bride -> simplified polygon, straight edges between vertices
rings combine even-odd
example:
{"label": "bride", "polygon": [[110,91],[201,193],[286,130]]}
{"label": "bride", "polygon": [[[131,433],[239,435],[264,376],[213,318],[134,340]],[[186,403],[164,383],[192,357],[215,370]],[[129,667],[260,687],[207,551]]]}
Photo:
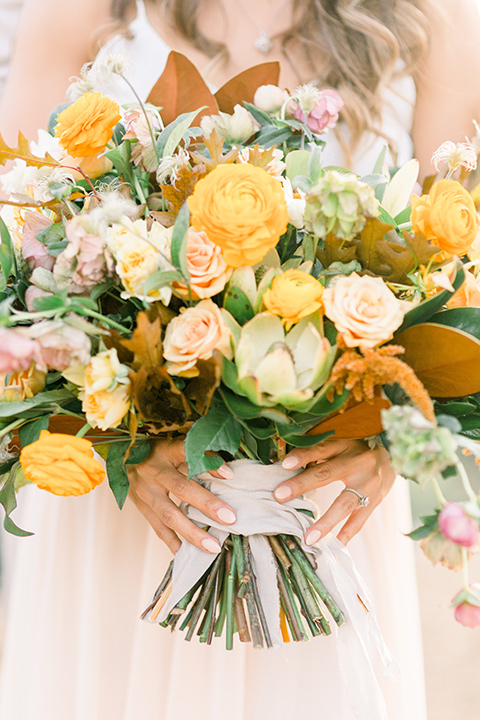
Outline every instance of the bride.
{"label": "bride", "polygon": [[[228,654],[218,645],[208,648],[183,642],[183,637],[140,623],[137,618],[183,537],[207,552],[217,552],[214,538],[185,518],[169,495],[190,503],[228,526],[235,512],[193,481],[185,482],[182,441],[159,441],[149,459],[131,472],[131,502],[120,514],[105,483],[83,498],[58,498],[31,487],[23,493],[20,523],[37,535],[9,543],[15,565],[8,597],[7,624],[0,689],[0,717],[21,720],[123,720],[150,716],[164,720],[219,720],[227,715],[233,720],[279,720],[314,713],[326,720],[352,720],[357,717],[342,689],[335,645],[325,641],[287,646],[279,652],[259,652],[243,646]],[[16,51],[3,101],[0,131],[11,142],[20,128],[31,139],[63,96],[70,79],[88,59],[99,28],[111,33],[100,52],[119,51],[130,58],[129,79],[144,98],[163,69],[170,48],[182,52],[193,61],[213,88],[241,70],[265,60],[281,61],[281,85],[292,89],[302,82],[317,81],[321,87],[336,87],[347,101],[338,135],[329,134],[324,159],[329,164],[349,164],[354,172],[370,172],[385,142],[390,146],[392,162],[404,163],[415,153],[427,175],[432,152],[446,139],[457,141],[473,131],[472,119],[479,114],[480,24],[473,0],[239,0],[85,0],[81,5],[65,0],[27,0],[19,29]],[[402,535],[410,527],[406,481],[395,479],[385,451],[362,442],[330,440],[307,450],[295,449],[284,461],[287,468],[310,467],[275,490],[279,502],[313,490],[321,516],[305,538],[310,545],[343,523],[338,536],[350,550],[373,595],[382,631],[402,671],[397,684],[382,682],[390,720],[426,720],[419,624],[412,547]],[[121,102],[133,101],[127,87],[106,88]],[[354,493],[339,493],[346,486],[371,499],[368,507],[360,507]]]}

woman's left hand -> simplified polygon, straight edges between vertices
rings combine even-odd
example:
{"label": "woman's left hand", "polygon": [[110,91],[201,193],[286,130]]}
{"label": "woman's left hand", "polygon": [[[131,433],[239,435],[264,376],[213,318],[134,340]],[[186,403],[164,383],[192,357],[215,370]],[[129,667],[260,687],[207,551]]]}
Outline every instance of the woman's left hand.
{"label": "woman's left hand", "polygon": [[337,537],[346,545],[362,528],[364,524],[392,487],[395,479],[395,472],[390,463],[388,452],[380,446],[371,451],[364,441],[329,438],[310,448],[296,448],[287,455],[282,464],[285,469],[291,470],[306,466],[311,462],[317,463],[298,475],[280,484],[276,489],[274,495],[279,502],[289,501],[307,492],[327,485],[336,481],[342,481],[346,487],[351,488],[369,499],[367,507],[361,507],[359,498],[352,492],[341,492],[329,508],[308,530],[305,535],[305,540],[308,545],[312,545],[331,531],[341,521],[348,518]]}

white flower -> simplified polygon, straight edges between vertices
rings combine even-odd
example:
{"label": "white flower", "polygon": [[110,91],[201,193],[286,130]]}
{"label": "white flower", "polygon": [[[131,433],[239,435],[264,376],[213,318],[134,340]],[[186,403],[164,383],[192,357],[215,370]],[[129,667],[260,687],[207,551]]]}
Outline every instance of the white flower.
{"label": "white flower", "polygon": [[70,77],[70,84],[66,91],[67,99],[71,102],[75,102],[80,97],[86,93],[96,91],[96,86],[95,79],[91,71],[92,63],[88,62],[83,65],[80,72],[80,76],[74,76]]}
{"label": "white flower", "polygon": [[283,105],[289,97],[287,91],[283,90],[279,87],[274,85],[261,85],[256,91],[254,96],[253,103],[257,108],[268,114],[277,114]]}
{"label": "white flower", "polygon": [[311,112],[321,97],[321,93],[317,88],[309,84],[298,86],[292,96],[298,103],[302,111],[307,115]]}
{"label": "white flower", "polygon": [[179,178],[179,171],[189,163],[189,153],[182,148],[180,148],[179,152],[174,155],[165,157],[161,160],[156,173],[156,178],[159,185],[169,182],[174,185]]}
{"label": "white flower", "polygon": [[45,172],[42,176],[37,179],[34,185],[34,198],[36,202],[47,202],[56,198],[62,197],[66,197],[70,195],[75,181],[73,174],[68,170],[61,166],[53,168],[44,168]]}
{"label": "white flower", "polygon": [[105,231],[107,227],[119,222],[125,217],[133,219],[138,215],[138,206],[129,198],[119,192],[111,190],[98,193],[100,198],[100,203],[97,207],[90,211],[89,216],[96,233],[101,233]]}
{"label": "white flower", "polygon": [[283,186],[289,217],[289,222],[296,228],[301,230],[304,226],[304,217],[306,206],[306,194],[297,188],[294,194],[291,182],[288,178],[282,178],[281,181]]}
{"label": "white flower", "polygon": [[418,178],[419,170],[419,162],[415,159],[411,159],[397,171],[388,184],[382,199],[382,207],[394,218],[403,210],[408,206],[410,199]]}
{"label": "white flower", "polygon": [[471,171],[475,170],[477,166],[477,153],[473,146],[469,143],[454,143],[451,141],[446,141],[433,153],[431,161],[437,172],[443,163],[447,163],[450,171],[454,172],[458,167],[462,166]]}
{"label": "white flower", "polygon": [[236,145],[245,142],[255,131],[255,124],[253,119],[249,112],[241,105],[236,104],[232,115],[220,111],[219,115],[204,116],[201,121],[201,127],[205,137],[209,137],[214,128],[229,144]]}
{"label": "white flower", "polygon": [[480,154],[480,127],[478,123],[473,119],[473,123],[475,130],[475,134],[471,142],[467,137],[466,139],[468,144],[472,146],[477,156]]}
{"label": "white flower", "polygon": [[[272,160],[268,162],[264,169],[270,174],[277,179],[281,179],[282,174],[286,168],[286,164],[283,162],[284,154],[282,150],[275,148],[273,151],[273,155]],[[238,155],[238,162],[243,163],[249,163],[253,148],[242,148]]]}
{"label": "white flower", "polygon": [[90,62],[83,65],[80,72],[80,76],[74,76],[70,78],[71,83],[67,90],[67,96],[70,101],[73,102],[87,92],[97,91],[104,86],[108,86],[112,84],[112,75],[122,76],[128,73],[130,66],[130,59],[125,55],[108,51],[101,51],[93,63]]}

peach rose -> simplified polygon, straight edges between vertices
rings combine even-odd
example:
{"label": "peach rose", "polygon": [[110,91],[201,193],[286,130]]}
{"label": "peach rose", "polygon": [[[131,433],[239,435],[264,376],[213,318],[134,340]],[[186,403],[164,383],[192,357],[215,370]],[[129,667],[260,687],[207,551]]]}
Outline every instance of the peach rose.
{"label": "peach rose", "polygon": [[300,270],[291,269],[274,278],[272,285],[265,293],[263,297],[263,302],[267,310],[271,313],[281,317],[287,331],[304,317],[319,311],[322,307],[322,297],[324,289],[321,283],[311,275]]}
{"label": "peach rose", "polygon": [[93,428],[97,427],[103,431],[118,427],[131,408],[131,385],[128,375],[128,367],[119,362],[117,352],[115,348],[102,352],[92,358],[85,370],[83,382],[83,391],[79,394],[82,401],[82,408],[86,415],[86,419]]}
{"label": "peach rose", "polygon": [[199,359],[205,360],[212,357],[214,350],[219,350],[225,357],[232,359],[231,333],[223,318],[221,311],[211,300],[203,300],[195,306],[187,308],[169,323],[166,332],[164,341],[163,354],[167,362],[167,370],[172,375],[181,375],[187,377],[192,377],[198,374],[195,365]]}
{"label": "peach rose", "polygon": [[342,277],[332,286],[324,290],[323,299],[326,315],[332,321],[348,347],[366,347],[373,348],[392,338],[394,331],[403,323],[403,310],[400,302],[381,278],[376,277],[362,276],[352,273],[351,275]]}
{"label": "peach rose", "polygon": [[[186,252],[187,268],[190,275],[190,287],[194,297],[201,299],[209,298],[221,292],[224,288],[232,273],[232,269],[227,266],[222,256],[220,247],[209,240],[205,232],[189,228]],[[178,284],[182,294],[187,292],[186,286]]]}
{"label": "peach rose", "polygon": [[265,170],[247,163],[220,165],[197,183],[193,194],[188,199],[188,206],[191,213],[191,224],[195,229],[205,231],[209,239],[221,248],[226,264],[235,268],[244,265],[254,265],[262,260],[270,249],[274,248],[286,230],[289,218],[282,185]]}
{"label": "peach rose", "polygon": [[417,196],[412,196],[412,210],[411,215],[412,229],[423,233],[429,242],[441,249],[444,257],[456,255],[461,256],[465,255],[476,239],[478,227],[476,209],[471,196],[459,182],[454,180],[441,180],[433,185],[429,195]]}
{"label": "peach rose", "polygon": [[480,307],[480,274],[476,277],[470,272],[465,272],[465,281],[456,293],[451,298],[447,303],[448,308],[465,307]]}

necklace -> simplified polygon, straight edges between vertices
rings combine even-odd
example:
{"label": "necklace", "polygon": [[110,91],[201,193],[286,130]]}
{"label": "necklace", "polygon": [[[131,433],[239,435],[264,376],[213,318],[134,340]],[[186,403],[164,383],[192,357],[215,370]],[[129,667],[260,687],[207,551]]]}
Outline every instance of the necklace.
{"label": "necklace", "polygon": [[290,0],[285,0],[278,8],[271,20],[266,27],[262,28],[259,25],[248,9],[243,3],[242,0],[236,0],[237,4],[242,11],[249,22],[258,31],[258,36],[254,42],[254,47],[260,52],[267,54],[271,51],[273,44],[269,32],[290,2]]}

